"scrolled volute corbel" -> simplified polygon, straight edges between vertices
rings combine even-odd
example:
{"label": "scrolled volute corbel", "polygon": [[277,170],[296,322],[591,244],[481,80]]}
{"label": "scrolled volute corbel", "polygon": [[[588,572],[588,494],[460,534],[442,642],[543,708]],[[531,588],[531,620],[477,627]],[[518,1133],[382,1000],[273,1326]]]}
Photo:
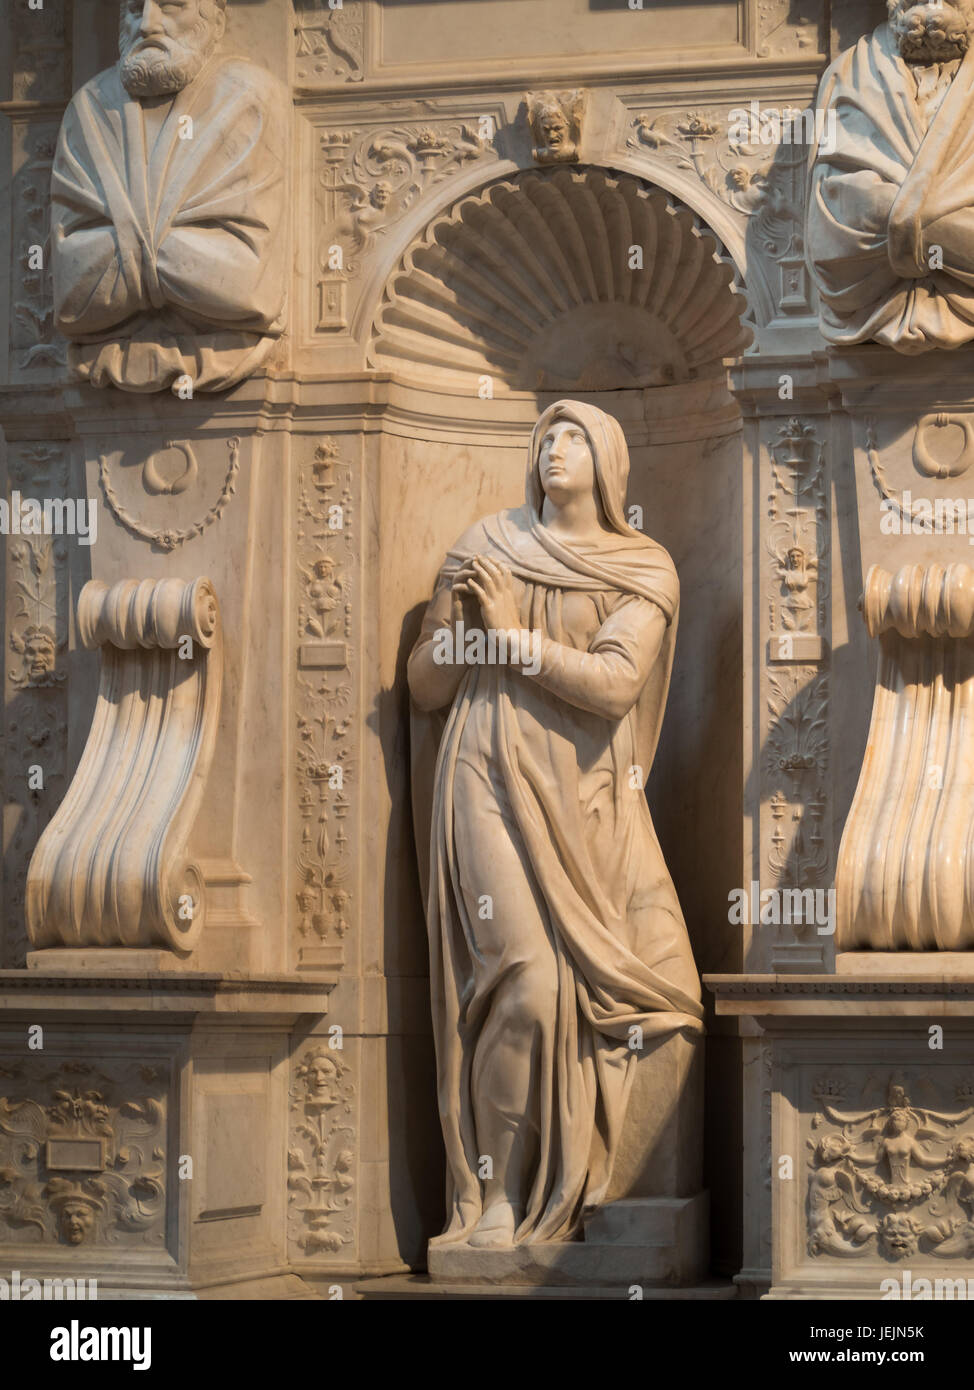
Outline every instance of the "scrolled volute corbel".
{"label": "scrolled volute corbel", "polygon": [[187,848],[202,796],[217,734],[222,680],[222,638],[218,600],[208,578],[191,580],[122,580],[111,586],[93,580],[83,588],[78,605],[78,632],[84,647],[101,649],[101,678],[93,722],[78,769],[62,803],[39,840],[28,870],[26,905],[28,933],[34,948],[164,948],[186,957],[196,946],[205,921],[204,881]]}
{"label": "scrolled volute corbel", "polygon": [[960,638],[974,635],[974,569],[960,563],[947,566],[914,564],[902,568],[893,575],[879,566],[873,566],[867,574],[862,607],[867,629],[873,638],[893,629],[906,639],[924,636]]}

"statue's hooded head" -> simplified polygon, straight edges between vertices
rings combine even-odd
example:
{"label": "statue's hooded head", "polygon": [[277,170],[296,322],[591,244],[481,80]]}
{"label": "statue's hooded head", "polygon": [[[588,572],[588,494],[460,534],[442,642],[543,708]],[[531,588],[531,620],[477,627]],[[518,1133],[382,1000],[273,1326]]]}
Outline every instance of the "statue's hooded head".
{"label": "statue's hooded head", "polygon": [[591,453],[598,496],[605,519],[612,529],[627,537],[644,537],[627,523],[625,516],[625,507],[630,464],[629,451],[623,430],[615,418],[593,406],[572,400],[561,400],[545,410],[538,420],[531,438],[527,484],[527,501],[537,515],[541,516],[545,498],[545,489],[542,477],[542,450],[550,431],[560,422],[569,422],[584,433]]}
{"label": "statue's hooded head", "polygon": [[121,81],[132,98],[150,98],[174,95],[194,81],[221,39],[226,27],[226,0],[134,0],[121,0],[119,44]]}
{"label": "statue's hooded head", "polygon": [[942,0],[938,3],[916,3],[912,0],[888,0],[889,21],[901,55],[908,62],[923,65],[953,60],[962,56],[967,52],[974,29],[974,0]]}

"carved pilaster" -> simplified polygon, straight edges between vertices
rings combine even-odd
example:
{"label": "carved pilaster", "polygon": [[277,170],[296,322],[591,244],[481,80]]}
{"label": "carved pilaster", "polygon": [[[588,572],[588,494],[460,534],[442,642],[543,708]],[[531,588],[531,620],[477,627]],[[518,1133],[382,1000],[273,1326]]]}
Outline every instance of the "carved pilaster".
{"label": "carved pilaster", "polygon": [[[775,889],[803,893],[825,890],[830,880],[832,860],[829,826],[830,686],[827,659],[829,642],[830,558],[827,456],[815,425],[795,416],[777,427],[767,450],[769,471],[768,514],[762,529],[765,543],[766,719],[762,796],[762,879],[767,869]],[[824,955],[818,920],[787,923],[779,920],[772,960],[776,969],[821,964]]]}
{"label": "carved pilaster", "polygon": [[344,1052],[323,1042],[305,1049],[294,1061],[293,1080],[290,1091],[291,1113],[288,1154],[288,1191],[289,1239],[295,1259],[344,1257],[346,1263],[355,1242],[355,1189],[357,1174],[356,1133],[354,1115],[355,1088]]}
{"label": "carved pilaster", "polygon": [[359,480],[334,437],[319,439],[299,466],[297,496],[296,608],[297,620],[295,708],[296,726],[296,772],[295,863],[297,871],[295,951],[299,969],[339,968],[346,962],[346,937],[356,909],[357,837],[354,832],[358,764],[356,707],[359,657],[357,638],[358,612],[357,540]]}

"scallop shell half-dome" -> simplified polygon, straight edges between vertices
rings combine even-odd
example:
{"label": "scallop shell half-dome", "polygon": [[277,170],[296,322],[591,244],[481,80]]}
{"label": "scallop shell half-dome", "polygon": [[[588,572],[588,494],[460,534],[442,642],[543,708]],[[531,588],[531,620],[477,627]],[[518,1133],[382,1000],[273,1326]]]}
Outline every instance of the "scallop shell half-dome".
{"label": "scallop shell half-dome", "polygon": [[735,268],[719,239],[692,211],[665,192],[634,177],[588,169],[528,172],[499,182],[461,200],[429,226],[422,240],[410,247],[388,283],[373,325],[369,354],[371,365],[399,376],[482,393],[485,377],[492,389],[547,391],[623,389],[672,385],[723,374],[722,360],[739,355],[750,342],[750,331],[741,321],[747,302],[735,283]]}

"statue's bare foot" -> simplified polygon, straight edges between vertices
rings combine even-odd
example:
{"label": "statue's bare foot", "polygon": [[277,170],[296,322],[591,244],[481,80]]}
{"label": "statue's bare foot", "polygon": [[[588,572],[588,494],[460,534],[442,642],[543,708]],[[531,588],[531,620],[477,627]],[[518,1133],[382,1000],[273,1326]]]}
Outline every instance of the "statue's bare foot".
{"label": "statue's bare foot", "polygon": [[508,1202],[497,1202],[485,1211],[469,1239],[469,1246],[477,1248],[509,1248],[513,1246],[517,1219],[513,1208]]}

